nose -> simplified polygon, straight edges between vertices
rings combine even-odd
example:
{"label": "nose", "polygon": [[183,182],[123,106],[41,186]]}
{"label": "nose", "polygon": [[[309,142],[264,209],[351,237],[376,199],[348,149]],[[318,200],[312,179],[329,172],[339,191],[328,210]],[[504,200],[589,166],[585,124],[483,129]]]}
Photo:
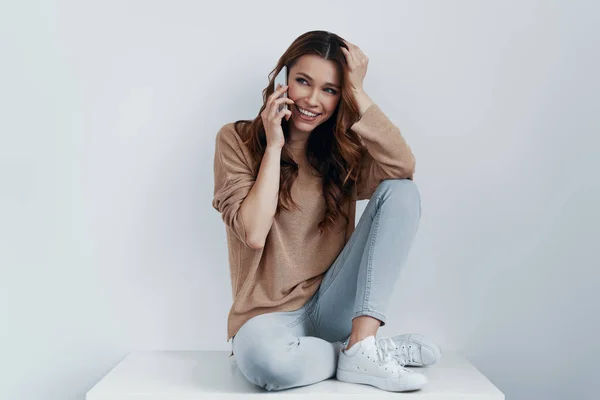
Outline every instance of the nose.
{"label": "nose", "polygon": [[310,95],[307,99],[307,105],[314,107],[316,107],[318,104],[318,95],[319,93],[317,89],[316,89],[312,91]]}

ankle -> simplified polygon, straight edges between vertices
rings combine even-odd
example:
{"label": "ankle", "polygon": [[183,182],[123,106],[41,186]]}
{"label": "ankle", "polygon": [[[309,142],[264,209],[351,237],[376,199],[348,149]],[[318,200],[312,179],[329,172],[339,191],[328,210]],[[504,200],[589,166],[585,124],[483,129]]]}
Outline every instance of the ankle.
{"label": "ankle", "polygon": [[359,316],[353,319],[352,324],[352,328],[348,344],[346,347],[348,349],[358,342],[369,336],[375,336],[379,327],[380,327],[381,321],[373,317],[364,315],[366,316]]}
{"label": "ankle", "polygon": [[366,338],[369,336],[375,336],[375,333],[365,332],[361,333],[351,334],[347,345],[346,344],[346,349],[350,349],[353,345]]}

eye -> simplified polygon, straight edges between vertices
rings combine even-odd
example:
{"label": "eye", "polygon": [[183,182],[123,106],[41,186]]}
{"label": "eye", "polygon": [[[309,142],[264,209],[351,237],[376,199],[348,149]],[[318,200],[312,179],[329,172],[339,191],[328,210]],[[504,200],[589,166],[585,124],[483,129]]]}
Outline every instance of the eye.
{"label": "eye", "polygon": [[[331,91],[330,93],[334,95],[337,94],[337,91],[333,89],[329,88],[325,89]],[[296,81],[300,83],[302,82],[300,81],[308,82],[305,79],[301,78],[297,78]]]}

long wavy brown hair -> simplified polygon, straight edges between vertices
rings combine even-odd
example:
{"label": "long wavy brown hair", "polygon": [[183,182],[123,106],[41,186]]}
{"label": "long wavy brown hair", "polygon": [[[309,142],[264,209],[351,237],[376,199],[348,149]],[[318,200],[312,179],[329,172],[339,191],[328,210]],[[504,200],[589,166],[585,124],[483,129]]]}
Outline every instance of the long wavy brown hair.
{"label": "long wavy brown hair", "polygon": [[[334,62],[341,78],[341,97],[334,113],[329,119],[316,127],[310,135],[307,144],[307,155],[309,162],[323,179],[323,194],[326,204],[324,219],[319,224],[320,233],[333,225],[340,214],[348,221],[348,215],[342,210],[342,204],[351,194],[357,179],[360,166],[362,144],[357,134],[349,129],[359,118],[358,107],[354,99],[348,79],[348,68],[345,56],[339,47],[347,47],[338,35],[325,31],[310,31],[298,37],[285,52],[269,75],[269,84],[263,91],[263,104],[255,120],[239,120],[235,122],[235,129],[254,156],[256,164],[260,165],[267,143],[261,115],[266,106],[267,99],[274,91],[274,79],[283,67],[287,65],[288,73],[301,56],[312,54]],[[282,210],[289,211],[291,207],[299,208],[291,196],[291,187],[298,174],[298,165],[294,160],[287,146],[289,135],[289,122],[283,117],[282,126],[286,143],[282,150],[280,169],[280,188],[276,215]]]}

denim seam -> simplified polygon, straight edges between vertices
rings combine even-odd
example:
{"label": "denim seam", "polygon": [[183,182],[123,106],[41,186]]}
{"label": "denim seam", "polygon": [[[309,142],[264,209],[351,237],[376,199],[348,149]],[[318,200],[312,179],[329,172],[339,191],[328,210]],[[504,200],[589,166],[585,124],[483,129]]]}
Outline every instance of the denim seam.
{"label": "denim seam", "polygon": [[372,278],[372,267],[373,253],[374,245],[378,230],[379,220],[379,211],[378,209],[375,219],[373,229],[373,234],[370,241],[369,245],[367,263],[367,268],[366,275],[365,294],[363,300],[363,308],[369,303],[370,297],[370,293]]}
{"label": "denim seam", "polygon": [[308,309],[303,313],[295,320],[287,324],[286,323],[286,327],[291,328],[298,325],[299,324],[306,319],[309,315],[309,311]]}
{"label": "denim seam", "polygon": [[369,251],[367,261],[367,280],[365,286],[365,295],[363,299],[362,308],[365,309],[367,304],[370,299],[370,290],[372,278],[371,274],[372,270],[372,264],[374,248],[378,231],[380,217],[381,211],[381,207],[379,203],[381,198],[381,194],[376,198],[377,206],[377,211],[373,223],[373,234],[370,241],[369,246]]}
{"label": "denim seam", "polygon": [[320,334],[319,327],[315,320],[313,314],[313,310],[317,308],[316,307],[318,303],[318,295],[316,295],[313,299],[312,303],[307,307],[307,312],[315,330],[316,335],[319,336]]}
{"label": "denim seam", "polygon": [[[311,323],[316,336],[319,337],[320,337],[320,332],[319,327],[314,318],[313,311],[315,308],[315,306],[311,306],[307,311],[308,315],[309,315],[309,319]],[[317,301],[313,302],[316,303],[316,302]]]}

